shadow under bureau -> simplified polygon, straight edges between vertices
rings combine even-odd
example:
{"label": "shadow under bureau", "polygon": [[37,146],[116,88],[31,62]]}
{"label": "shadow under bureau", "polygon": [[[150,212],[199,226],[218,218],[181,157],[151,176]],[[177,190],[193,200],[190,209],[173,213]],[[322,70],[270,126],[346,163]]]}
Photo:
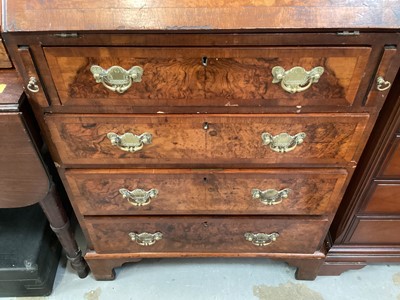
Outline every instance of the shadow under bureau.
{"label": "shadow under bureau", "polygon": [[[96,279],[114,279],[113,268],[127,262],[154,257],[265,257],[283,260],[297,267],[297,279],[314,279],[325,258],[322,248],[324,240],[344,192],[400,65],[398,49],[400,20],[395,15],[382,22],[373,22],[368,13],[385,14],[388,9],[399,9],[396,5],[372,2],[358,20],[348,17],[349,6],[344,5],[342,10],[325,1],[318,7],[304,9],[301,1],[286,8],[274,4],[245,6],[240,2],[228,5],[218,1],[213,6],[173,7],[155,1],[140,9],[131,4],[118,9],[116,0],[103,10],[93,1],[65,5],[60,1],[27,7],[20,1],[7,1],[4,35],[8,48],[25,82],[30,99],[89,246],[85,257]],[[337,19],[322,16],[332,9],[337,13]],[[292,18],[283,24],[282,17],[292,10]],[[57,21],[57,13],[62,11],[63,22]],[[24,19],[34,17],[28,27]],[[356,15],[361,4],[350,11]]]}

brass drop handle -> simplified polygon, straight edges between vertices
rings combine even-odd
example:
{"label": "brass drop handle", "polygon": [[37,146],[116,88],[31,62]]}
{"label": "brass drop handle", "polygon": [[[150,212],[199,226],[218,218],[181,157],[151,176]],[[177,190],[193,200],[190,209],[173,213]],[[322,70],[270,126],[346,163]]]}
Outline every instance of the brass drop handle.
{"label": "brass drop handle", "polygon": [[37,84],[37,79],[34,77],[30,77],[29,81],[27,85],[27,88],[30,92],[35,93],[39,92],[39,86]]}
{"label": "brass drop handle", "polygon": [[263,145],[269,145],[270,149],[276,152],[283,153],[288,152],[293,150],[299,145],[303,143],[306,136],[307,135],[303,132],[297,133],[296,135],[292,136],[287,133],[281,133],[275,136],[273,136],[269,133],[265,132],[261,135]]}
{"label": "brass drop handle", "polygon": [[107,138],[111,141],[111,144],[116,146],[122,150],[124,151],[131,152],[135,152],[141,150],[144,146],[146,144],[151,144],[152,140],[152,135],[149,133],[144,133],[140,135],[139,136],[131,133],[126,133],[122,135],[118,135],[113,132],[111,132],[107,134]]}
{"label": "brass drop handle", "polygon": [[390,88],[391,87],[391,83],[389,81],[385,81],[385,79],[383,77],[379,76],[376,81],[377,87],[378,90],[380,91],[384,91]]}
{"label": "brass drop handle", "polygon": [[96,82],[101,83],[108,89],[114,92],[121,93],[121,94],[128,90],[134,82],[141,82],[143,73],[143,69],[139,66],[135,66],[128,70],[126,70],[119,66],[113,66],[106,70],[101,67],[97,65],[92,65],[90,69]]}
{"label": "brass drop handle", "polygon": [[283,199],[287,198],[291,190],[287,188],[286,188],[279,191],[275,189],[268,189],[264,191],[262,191],[258,189],[252,189],[252,191],[251,191],[253,199],[258,199],[262,204],[269,205],[275,205],[280,203],[284,200]]}
{"label": "brass drop handle", "polygon": [[128,189],[122,188],[119,191],[123,198],[127,198],[128,202],[133,205],[136,206],[144,206],[150,204],[151,200],[151,199],[156,198],[158,194],[158,190],[156,189],[151,189],[148,191],[146,191],[142,189],[135,189],[131,191],[128,190]]}
{"label": "brass drop handle", "polygon": [[244,235],[245,239],[253,244],[253,245],[258,246],[266,246],[277,240],[278,236],[279,238],[279,233],[275,232],[269,234],[265,233],[256,233],[246,232]]}
{"label": "brass drop handle", "polygon": [[163,238],[163,234],[160,232],[151,233],[145,232],[140,233],[130,232],[129,235],[132,241],[134,241],[138,244],[142,246],[150,246],[154,244]]}
{"label": "brass drop handle", "polygon": [[281,87],[286,91],[290,93],[302,92],[308,89],[313,83],[317,83],[324,72],[324,68],[320,66],[316,67],[309,71],[307,71],[303,68],[298,66],[286,71],[283,67],[279,66],[275,66],[272,70],[272,74],[273,78],[272,83],[281,83]]}

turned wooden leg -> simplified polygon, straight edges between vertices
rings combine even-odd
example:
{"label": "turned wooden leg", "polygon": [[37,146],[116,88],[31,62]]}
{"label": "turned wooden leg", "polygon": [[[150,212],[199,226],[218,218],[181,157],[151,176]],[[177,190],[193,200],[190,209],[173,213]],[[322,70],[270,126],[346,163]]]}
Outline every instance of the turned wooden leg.
{"label": "turned wooden leg", "polygon": [[111,280],[115,279],[115,273],[114,268],[122,266],[124,263],[131,262],[137,262],[141,260],[142,259],[137,259],[133,258],[129,259],[124,258],[104,259],[86,257],[86,260],[90,267],[92,274],[96,280]]}
{"label": "turned wooden leg", "polygon": [[88,274],[89,270],[75,239],[71,229],[69,221],[54,184],[52,184],[49,192],[44,199],[39,202],[50,224],[51,229],[54,231],[66,253],[67,258],[71,263],[72,267],[78,274],[79,278],[85,278]]}
{"label": "turned wooden leg", "polygon": [[305,258],[301,259],[286,259],[286,262],[290,265],[297,267],[297,269],[295,274],[295,278],[298,280],[314,280],[317,276],[319,270],[321,266],[324,262],[324,258],[303,259]]}

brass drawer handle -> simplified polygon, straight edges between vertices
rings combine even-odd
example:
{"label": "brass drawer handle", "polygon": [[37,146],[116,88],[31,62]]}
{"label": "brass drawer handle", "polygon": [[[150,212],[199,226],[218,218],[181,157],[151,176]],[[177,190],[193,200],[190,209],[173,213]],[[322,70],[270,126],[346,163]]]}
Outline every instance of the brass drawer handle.
{"label": "brass drawer handle", "polygon": [[134,241],[138,244],[142,246],[150,246],[154,244],[163,238],[163,234],[161,232],[149,233],[145,232],[141,233],[130,232],[129,235],[132,241]]}
{"label": "brass drawer handle", "polygon": [[30,77],[29,81],[27,85],[27,88],[30,92],[35,93],[39,92],[39,86],[37,84],[37,79],[34,77]]}
{"label": "brass drawer handle", "polygon": [[263,144],[264,145],[269,145],[271,150],[281,153],[288,152],[293,150],[299,145],[303,143],[306,136],[305,132],[301,132],[293,136],[292,136],[287,133],[281,133],[273,137],[270,133],[264,132],[261,136]]}
{"label": "brass drawer handle", "polygon": [[324,72],[324,68],[320,66],[314,68],[310,71],[306,71],[304,68],[297,66],[287,71],[283,67],[279,66],[275,66],[272,70],[273,79],[272,83],[281,83],[281,87],[286,91],[290,93],[302,92],[308,89],[313,83],[317,83]]}
{"label": "brass drawer handle", "polygon": [[262,204],[269,205],[275,205],[281,203],[283,199],[287,198],[291,190],[287,188],[286,188],[279,191],[274,189],[268,189],[264,191],[262,191],[258,189],[252,189],[252,191],[251,191],[253,199],[259,199],[259,200]]}
{"label": "brass drawer handle", "polygon": [[391,83],[388,81],[384,81],[386,80],[382,77],[380,75],[377,79],[377,89],[380,91],[384,91],[390,88],[391,87]]}
{"label": "brass drawer handle", "polygon": [[130,191],[128,189],[122,188],[120,190],[119,188],[119,193],[124,197],[122,198],[127,198],[128,202],[133,205],[136,206],[144,206],[150,204],[152,198],[156,198],[158,194],[158,190],[156,189],[152,189],[148,191],[146,191],[142,189],[137,189]]}
{"label": "brass drawer handle", "polygon": [[141,82],[143,73],[143,69],[139,66],[135,66],[128,70],[126,70],[119,66],[113,66],[106,70],[101,67],[97,65],[92,65],[90,69],[97,83],[101,83],[108,89],[114,92],[121,93],[121,94],[128,90],[131,86],[133,82]]}
{"label": "brass drawer handle", "polygon": [[248,232],[244,234],[245,239],[250,242],[256,246],[265,246],[270,244],[275,241],[279,237],[279,233],[275,232],[269,234],[265,233],[254,233]]}
{"label": "brass drawer handle", "polygon": [[115,133],[111,132],[107,134],[107,138],[111,141],[111,144],[116,146],[122,150],[124,151],[131,152],[135,152],[141,150],[145,144],[151,144],[152,140],[152,135],[149,133],[144,133],[139,136],[135,135],[131,133],[126,133],[122,135],[118,135]]}

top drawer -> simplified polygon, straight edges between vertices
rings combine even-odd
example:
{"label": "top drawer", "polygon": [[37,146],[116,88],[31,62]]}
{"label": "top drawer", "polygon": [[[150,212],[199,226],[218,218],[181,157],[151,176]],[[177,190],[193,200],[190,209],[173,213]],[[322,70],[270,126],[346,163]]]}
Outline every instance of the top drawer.
{"label": "top drawer", "polygon": [[[279,47],[269,48],[265,47],[249,48],[147,48],[125,47],[44,47],[45,53],[56,89],[63,105],[91,106],[95,105],[106,106],[122,105],[138,107],[211,107],[238,106],[243,107],[276,106],[307,106],[324,107],[352,106],[359,88],[361,80],[364,76],[371,49],[366,47],[329,47],[323,48],[307,47],[301,48]],[[108,87],[96,81],[92,72],[94,65],[103,68],[103,75],[99,75]],[[127,75],[119,68],[109,69],[116,66],[120,67],[127,71],[136,66],[141,68],[143,74],[136,74],[138,67]],[[109,90],[117,88],[120,92]]]}

